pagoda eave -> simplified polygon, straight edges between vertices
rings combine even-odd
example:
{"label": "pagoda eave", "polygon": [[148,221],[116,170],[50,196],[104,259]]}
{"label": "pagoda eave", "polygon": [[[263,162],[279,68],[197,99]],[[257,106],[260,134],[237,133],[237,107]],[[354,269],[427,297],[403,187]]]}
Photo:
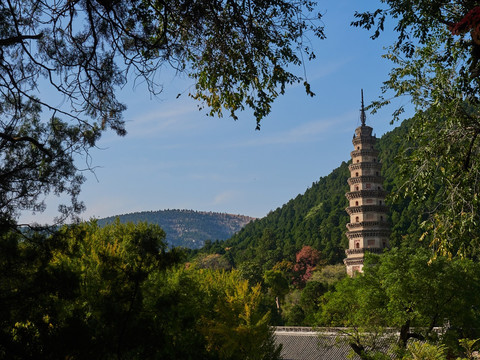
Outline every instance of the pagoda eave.
{"label": "pagoda eave", "polygon": [[387,193],[383,190],[359,190],[357,191],[349,192],[345,194],[348,200],[352,200],[352,199],[365,197],[366,198],[385,198],[386,194]]}
{"label": "pagoda eave", "polygon": [[354,206],[348,207],[345,209],[348,214],[349,215],[361,213],[374,212],[382,213],[384,214],[387,212],[388,208],[384,205],[361,205],[359,206]]}
{"label": "pagoda eave", "polygon": [[362,230],[354,231],[350,231],[346,232],[346,236],[350,239],[369,237],[388,237],[391,233],[391,231],[387,229],[364,229]]}
{"label": "pagoda eave", "polygon": [[365,176],[352,177],[347,180],[347,184],[352,185],[362,183],[374,183],[383,184],[383,177],[379,176],[363,175]]}

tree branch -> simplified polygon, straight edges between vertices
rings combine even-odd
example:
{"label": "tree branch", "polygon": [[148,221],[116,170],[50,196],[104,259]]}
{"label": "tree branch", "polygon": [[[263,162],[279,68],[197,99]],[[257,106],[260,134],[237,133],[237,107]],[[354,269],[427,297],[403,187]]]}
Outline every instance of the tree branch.
{"label": "tree branch", "polygon": [[40,143],[35,139],[29,136],[16,136],[16,137],[0,132],[0,138],[1,138],[12,143],[14,143],[26,141],[31,143],[35,145],[39,150],[50,158],[54,158],[53,157],[52,153],[44,146],[45,145]]}
{"label": "tree branch", "polygon": [[29,40],[31,39],[38,40],[42,38],[43,37],[43,33],[39,33],[41,34],[33,35],[20,35],[3,39],[0,39],[0,45],[1,47],[15,45],[21,43],[25,40]]}
{"label": "tree branch", "polygon": [[478,136],[479,134],[480,136],[480,129],[476,129],[471,140],[469,147],[467,151],[467,155],[463,166],[464,170],[468,170],[471,166],[471,161],[470,161],[473,150],[474,144]]}

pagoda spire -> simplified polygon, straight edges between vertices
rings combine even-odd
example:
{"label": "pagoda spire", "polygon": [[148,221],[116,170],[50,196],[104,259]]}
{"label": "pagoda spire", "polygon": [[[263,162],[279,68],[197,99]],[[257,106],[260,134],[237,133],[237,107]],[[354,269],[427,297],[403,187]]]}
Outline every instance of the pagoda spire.
{"label": "pagoda spire", "polygon": [[361,122],[362,126],[365,126],[366,124],[366,118],[364,106],[363,91],[363,89],[361,89]]}

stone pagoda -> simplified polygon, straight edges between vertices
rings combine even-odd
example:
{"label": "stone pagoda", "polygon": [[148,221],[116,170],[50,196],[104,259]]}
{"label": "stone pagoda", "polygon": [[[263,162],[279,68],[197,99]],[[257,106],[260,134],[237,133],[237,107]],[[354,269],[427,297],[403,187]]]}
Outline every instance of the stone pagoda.
{"label": "stone pagoda", "polygon": [[378,157],[379,152],[373,148],[377,139],[372,133],[372,127],[366,125],[366,118],[363,99],[363,91],[362,89],[361,110],[361,126],[357,127],[352,142],[355,149],[351,152],[352,162],[349,166],[350,174],[348,181],[350,190],[346,195],[350,205],[345,209],[350,217],[350,221],[347,225],[348,230],[346,234],[349,240],[349,247],[346,251],[347,257],[344,261],[349,276],[353,276],[357,271],[362,272],[365,252],[381,253],[389,244],[390,229],[387,220],[387,208],[385,204],[385,192],[383,188],[383,178],[381,174],[381,164]]}

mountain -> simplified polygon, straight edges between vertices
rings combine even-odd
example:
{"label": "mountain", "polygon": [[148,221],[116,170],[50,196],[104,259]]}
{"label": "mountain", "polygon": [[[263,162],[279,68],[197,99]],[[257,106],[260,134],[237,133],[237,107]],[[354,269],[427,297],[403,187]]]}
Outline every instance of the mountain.
{"label": "mountain", "polygon": [[101,226],[111,223],[118,217],[121,223],[130,222],[145,222],[157,224],[166,232],[166,241],[173,246],[180,246],[193,249],[199,248],[204,245],[206,240],[224,240],[229,238],[250,222],[256,218],[246,216],[221,213],[207,212],[199,212],[191,210],[160,210],[158,211],[146,211],[120,215],[99,219],[97,223]]}
{"label": "mountain", "polygon": [[[271,212],[265,217],[251,222],[221,245],[228,253],[228,257],[235,266],[247,261],[259,264],[268,269],[279,261],[285,260],[294,261],[296,253],[305,245],[309,245],[321,251],[325,263],[334,264],[342,262],[348,243],[345,233],[349,219],[345,209],[348,205],[345,194],[348,190],[347,180],[349,176],[348,162],[344,162],[327,176],[321,178],[303,193]],[[396,158],[403,150],[407,142],[410,120],[406,120],[398,127],[377,140],[376,148],[380,151],[380,159],[383,164],[382,173],[385,179],[384,186],[391,198],[402,182],[400,175],[401,170]],[[418,240],[419,224],[425,217],[420,213],[419,204],[414,204],[407,198],[400,198],[393,204],[389,200],[392,227],[391,244],[395,246],[406,239],[405,234],[414,234]]]}

